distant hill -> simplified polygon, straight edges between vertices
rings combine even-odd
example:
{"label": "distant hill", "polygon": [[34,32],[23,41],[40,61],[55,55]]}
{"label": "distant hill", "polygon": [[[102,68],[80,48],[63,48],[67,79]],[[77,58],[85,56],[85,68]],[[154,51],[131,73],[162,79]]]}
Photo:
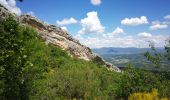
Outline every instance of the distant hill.
{"label": "distant hill", "polygon": [[[106,47],[102,48],[96,48],[92,49],[93,52],[100,56],[106,61],[115,65],[120,68],[124,67],[128,64],[130,63],[131,64],[135,67],[138,67],[151,70],[155,70],[155,69],[151,63],[144,57],[144,52],[148,51],[152,51],[151,50],[150,48],[123,48],[109,47]],[[162,67],[158,70],[170,70],[169,64],[168,61],[164,60],[166,61],[162,62],[163,63]],[[163,53],[165,52],[164,48],[156,48],[158,52]]]}
{"label": "distant hill", "polygon": [[[110,54],[114,55],[119,54],[136,54],[143,53],[147,51],[150,51],[152,49],[148,48],[137,48],[131,47],[127,48],[123,48],[109,47],[105,47],[101,48],[93,48],[92,50],[93,52],[98,54],[101,55]],[[160,52],[165,52],[164,49],[165,48],[158,48],[156,49]]]}

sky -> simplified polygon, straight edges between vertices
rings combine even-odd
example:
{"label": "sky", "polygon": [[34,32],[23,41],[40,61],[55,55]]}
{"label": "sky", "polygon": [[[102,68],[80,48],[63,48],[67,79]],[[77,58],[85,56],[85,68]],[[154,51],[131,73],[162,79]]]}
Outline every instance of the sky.
{"label": "sky", "polygon": [[169,28],[170,22],[170,0],[23,0],[23,2],[19,2],[14,0],[0,0],[0,3],[10,10],[18,15],[25,14],[29,14],[38,18],[50,24],[56,25],[69,32],[68,33],[72,36],[77,39],[83,44],[91,48],[112,47],[130,47],[145,48],[149,46],[149,41],[154,42],[156,47],[163,47],[170,35],[170,26]]}

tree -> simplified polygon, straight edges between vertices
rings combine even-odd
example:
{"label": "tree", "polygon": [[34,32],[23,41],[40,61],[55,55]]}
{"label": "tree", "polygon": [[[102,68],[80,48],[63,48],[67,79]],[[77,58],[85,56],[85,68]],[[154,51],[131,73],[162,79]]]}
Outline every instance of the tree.
{"label": "tree", "polygon": [[170,40],[169,38],[166,42],[166,44],[164,48],[165,49],[165,53],[163,54],[159,52],[158,51],[155,47],[154,43],[152,42],[151,41],[149,45],[151,49],[151,52],[148,51],[144,53],[144,55],[147,59],[149,61],[153,64],[155,64],[153,65],[157,68],[160,68],[162,64],[161,65],[162,60],[166,60],[163,58],[166,58],[169,62],[170,60]]}
{"label": "tree", "polygon": [[170,62],[170,37],[166,42],[165,48],[166,52],[165,57],[167,57],[167,61],[168,59]]}
{"label": "tree", "polygon": [[28,98],[28,88],[26,84],[25,71],[27,68],[31,66],[31,62],[28,59],[27,50],[25,47],[26,44],[28,40],[29,40],[32,38],[32,34],[29,34],[29,31],[21,27],[17,21],[11,16],[8,17],[8,18],[1,22],[0,23],[0,73],[1,75],[0,80],[3,85],[1,95],[1,99],[14,100],[27,100]]}
{"label": "tree", "polygon": [[144,55],[147,59],[149,61],[153,63],[156,68],[159,68],[161,65],[161,59],[162,61],[161,57],[162,57],[161,53],[158,52],[155,47],[153,42],[150,42],[149,46],[150,46],[152,52],[150,52],[148,51],[144,53]]}

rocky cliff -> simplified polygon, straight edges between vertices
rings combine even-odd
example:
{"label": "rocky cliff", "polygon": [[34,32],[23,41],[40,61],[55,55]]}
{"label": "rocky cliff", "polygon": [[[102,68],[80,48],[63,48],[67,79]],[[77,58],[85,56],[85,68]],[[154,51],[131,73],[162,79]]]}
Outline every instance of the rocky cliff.
{"label": "rocky cliff", "polygon": [[116,67],[110,64],[105,62],[102,58],[94,54],[91,50],[91,49],[83,45],[77,40],[75,39],[71,36],[65,31],[61,29],[61,28],[54,25],[51,25],[47,24],[40,20],[35,17],[28,15],[24,15],[18,16],[14,14],[13,14],[7,9],[4,7],[0,5],[0,20],[2,20],[8,16],[12,14],[21,24],[26,24],[30,26],[34,27],[38,35],[39,36],[43,39],[44,39],[47,44],[50,43],[55,45],[67,51],[70,55],[71,56],[76,58],[83,59],[89,61],[91,61],[90,60],[104,65],[110,70],[120,72],[120,70]]}

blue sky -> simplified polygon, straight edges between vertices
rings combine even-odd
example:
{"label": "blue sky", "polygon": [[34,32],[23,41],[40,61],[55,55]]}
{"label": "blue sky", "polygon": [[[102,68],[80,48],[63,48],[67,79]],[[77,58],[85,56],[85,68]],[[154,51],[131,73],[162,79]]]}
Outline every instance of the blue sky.
{"label": "blue sky", "polygon": [[109,47],[148,47],[148,41],[154,41],[155,45],[159,47],[164,46],[165,41],[170,34],[170,30],[169,26],[170,22],[170,0],[47,0],[25,0],[21,3],[17,1],[16,5],[14,0],[10,0],[4,4],[5,0],[0,0],[0,3],[2,3],[14,12],[15,12],[19,15],[25,13],[30,14],[39,18],[50,24],[53,24],[61,27],[66,30],[74,37],[80,40],[80,42],[92,48]]}

